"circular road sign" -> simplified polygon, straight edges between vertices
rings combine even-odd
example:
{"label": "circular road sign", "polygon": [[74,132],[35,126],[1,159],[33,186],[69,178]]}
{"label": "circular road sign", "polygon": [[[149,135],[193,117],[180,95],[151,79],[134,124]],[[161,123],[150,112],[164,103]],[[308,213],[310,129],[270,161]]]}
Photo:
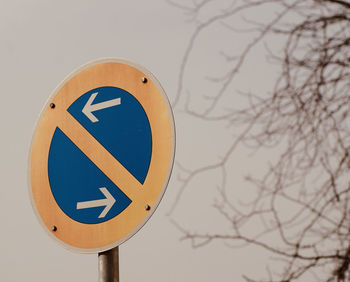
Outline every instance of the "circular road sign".
{"label": "circular road sign", "polygon": [[164,91],[157,80],[150,72],[135,64],[121,59],[104,59],[87,64],[73,72],[57,87],[44,108],[38,121],[31,145],[29,165],[30,195],[35,212],[46,231],[59,242],[69,249],[85,253],[94,253],[104,251],[119,245],[136,233],[146,222],[156,209],[165,191],[172,170],[175,146],[175,136],[174,121],[170,105]]}

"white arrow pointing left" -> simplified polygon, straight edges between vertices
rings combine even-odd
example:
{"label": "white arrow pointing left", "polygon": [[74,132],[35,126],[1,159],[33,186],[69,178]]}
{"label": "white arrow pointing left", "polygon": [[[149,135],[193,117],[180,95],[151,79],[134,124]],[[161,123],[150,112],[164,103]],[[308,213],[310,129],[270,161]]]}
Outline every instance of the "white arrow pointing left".
{"label": "white arrow pointing left", "polygon": [[83,108],[82,111],[86,116],[86,117],[90,119],[91,122],[96,122],[100,121],[92,114],[92,112],[100,110],[119,105],[121,104],[121,98],[118,98],[99,103],[93,104],[92,106],[92,104],[96,97],[98,93],[98,92],[92,94],[91,95],[87,102]]}
{"label": "white arrow pointing left", "polygon": [[102,218],[106,216],[106,215],[112,207],[116,201],[115,199],[105,187],[101,187],[100,190],[104,195],[105,197],[105,199],[94,200],[92,201],[78,202],[77,205],[77,209],[95,208],[96,207],[105,206],[104,210],[101,213],[98,217],[98,218]]}

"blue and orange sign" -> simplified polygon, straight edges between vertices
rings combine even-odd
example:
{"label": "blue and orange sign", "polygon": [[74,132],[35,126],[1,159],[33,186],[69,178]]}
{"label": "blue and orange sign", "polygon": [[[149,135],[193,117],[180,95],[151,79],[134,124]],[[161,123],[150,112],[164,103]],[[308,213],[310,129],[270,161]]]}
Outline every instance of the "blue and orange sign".
{"label": "blue and orange sign", "polygon": [[175,141],[174,123],[170,105],[163,90],[151,73],[141,67],[127,61],[115,59],[107,59],[91,63],[74,72],[57,88],[42,112],[33,138],[30,156],[30,192],[32,203],[41,223],[51,235],[69,249],[89,253],[99,252],[113,248],[128,239],[142,227],[152,214],[159,203],[165,191],[173,165]]}

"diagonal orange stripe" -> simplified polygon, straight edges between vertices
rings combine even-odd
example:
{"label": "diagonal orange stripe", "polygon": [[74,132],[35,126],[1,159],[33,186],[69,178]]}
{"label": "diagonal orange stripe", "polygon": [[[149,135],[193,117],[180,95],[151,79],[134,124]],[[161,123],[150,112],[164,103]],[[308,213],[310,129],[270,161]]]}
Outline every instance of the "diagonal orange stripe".
{"label": "diagonal orange stripe", "polygon": [[76,120],[66,111],[65,118],[57,121],[57,125],[71,140],[106,176],[115,184],[133,201],[137,199],[137,195],[142,191],[142,186],[134,176],[116,159]]}

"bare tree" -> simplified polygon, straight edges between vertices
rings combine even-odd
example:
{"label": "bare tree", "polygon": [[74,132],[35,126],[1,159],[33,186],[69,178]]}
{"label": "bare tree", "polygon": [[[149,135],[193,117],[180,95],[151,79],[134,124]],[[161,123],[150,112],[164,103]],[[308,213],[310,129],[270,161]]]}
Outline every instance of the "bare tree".
{"label": "bare tree", "polygon": [[[219,182],[221,199],[214,206],[231,225],[231,231],[224,233],[210,230],[202,233],[188,229],[177,223],[183,234],[183,239],[191,240],[193,247],[202,246],[216,240],[245,243],[263,248],[279,259],[278,265],[272,261],[268,262],[266,278],[244,278],[248,281],[291,281],[302,280],[311,273],[317,281],[350,281],[350,153],[350,2],[338,0],[251,0],[241,1],[203,0],[202,2],[176,1],[171,3],[184,10],[191,18],[194,28],[182,61],[176,98],[173,105],[176,111],[183,111],[190,117],[225,123],[235,130],[240,130],[240,134],[234,138],[220,160],[204,166],[193,169],[186,168],[184,163],[179,163],[181,185],[174,209],[181,199],[182,192],[191,188],[193,180],[212,170],[222,171]],[[217,48],[225,62],[224,72],[210,77],[206,81],[216,86],[215,90],[205,97],[200,108],[196,107],[196,98],[203,92],[191,91],[186,85],[186,77],[190,75],[191,59],[195,54],[196,45],[207,30],[214,27],[230,32],[232,42],[237,36],[246,35],[251,39],[242,49],[226,48],[226,42],[217,42]],[[260,149],[273,150],[279,157],[266,163],[268,167],[264,175],[255,177],[253,172],[246,179],[255,189],[254,198],[247,204],[238,205],[227,195],[230,190],[228,164],[237,147],[243,145],[254,150]],[[244,92],[233,89],[239,76],[255,51],[263,45],[267,58],[274,68],[279,67],[279,74],[271,90],[264,93]],[[235,109],[227,105],[227,97],[234,101],[235,97],[243,94],[247,102],[244,108]],[[253,222],[259,222],[255,231],[245,227]],[[244,25],[239,26],[236,21],[238,17]],[[280,212],[283,206],[288,208],[288,212]],[[257,16],[268,12],[266,18]]]}

